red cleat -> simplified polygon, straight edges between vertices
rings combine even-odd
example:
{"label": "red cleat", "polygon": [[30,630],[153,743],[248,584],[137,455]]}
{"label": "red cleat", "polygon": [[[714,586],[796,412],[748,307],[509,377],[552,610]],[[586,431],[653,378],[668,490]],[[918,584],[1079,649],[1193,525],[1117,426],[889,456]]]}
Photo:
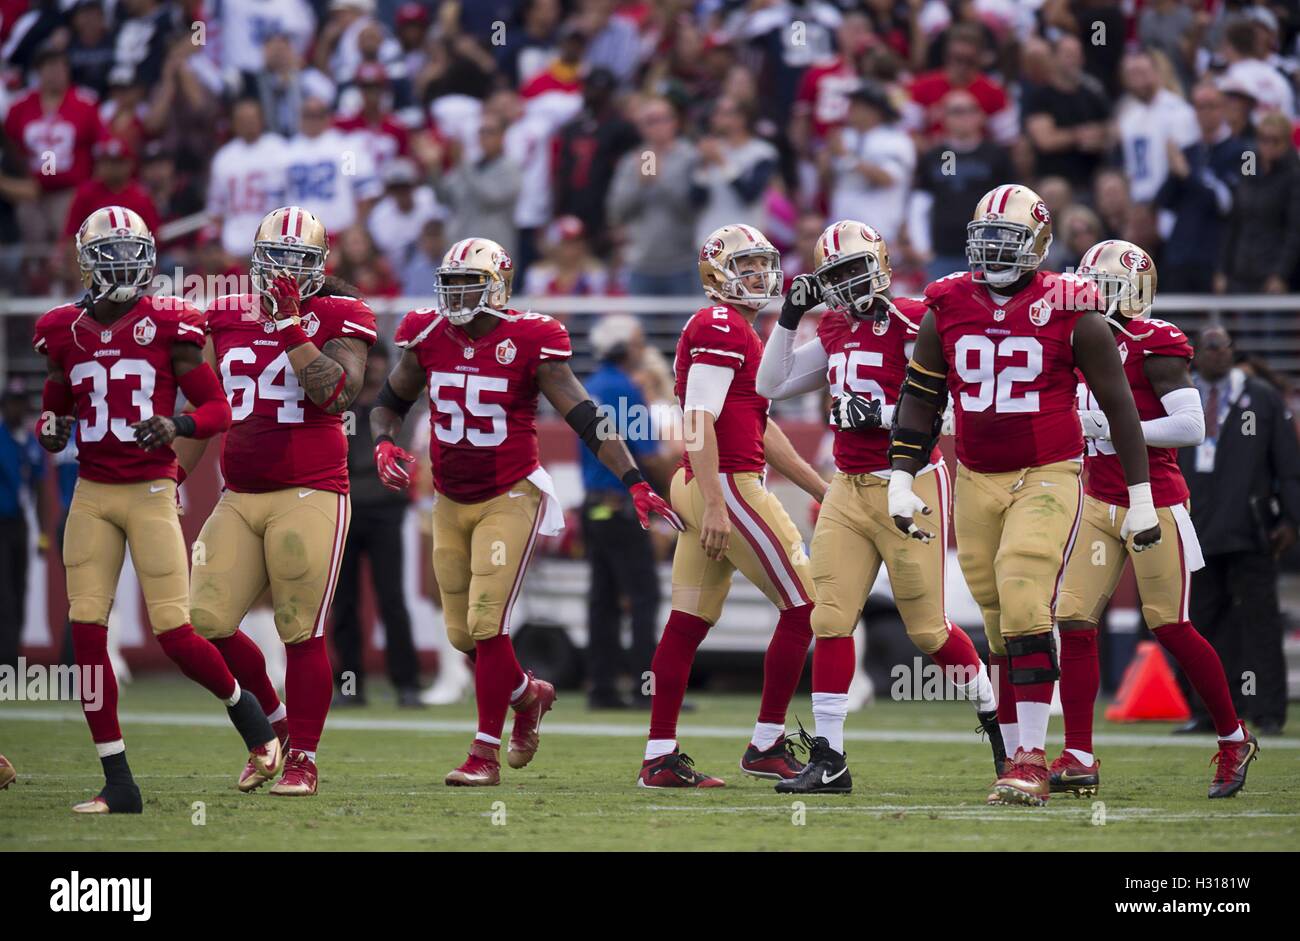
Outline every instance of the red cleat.
{"label": "red cleat", "polygon": [[318,773],[316,766],[303,750],[291,749],[285,761],[283,774],[279,781],[271,788],[270,793],[276,796],[312,796],[317,793]]}
{"label": "red cleat", "polygon": [[531,671],[528,675],[528,686],[521,700],[513,706],[515,717],[507,751],[507,759],[510,766],[516,770],[529,764],[538,750],[542,718],[552,707],[557,698],[553,684],[534,678]]}
{"label": "red cleat", "polygon": [[1003,804],[1045,806],[1050,795],[1050,775],[1043,750],[1027,751],[1022,748],[1017,751],[1009,767],[996,781],[992,792],[988,797],[988,804]]}
{"label": "red cleat", "polygon": [[638,787],[654,789],[677,788],[710,788],[723,787],[726,783],[721,779],[695,771],[693,759],[677,750],[661,757],[644,761],[637,780]]}
{"label": "red cleat", "polygon": [[238,779],[237,786],[241,792],[250,793],[281,773],[289,751],[288,723],[286,718],[271,724],[277,736],[277,742],[269,743],[251,752],[248,760]]}
{"label": "red cleat", "polygon": [[1259,750],[1258,742],[1255,736],[1247,731],[1245,739],[1240,742],[1231,742],[1219,741],[1219,751],[1210,763],[1218,765],[1207,796],[1211,799],[1232,797],[1243,787],[1250,762],[1257,758]]}
{"label": "red cleat", "polygon": [[740,769],[745,773],[758,778],[773,780],[789,780],[798,776],[805,766],[795,757],[792,745],[786,736],[782,735],[770,748],[760,751],[751,741],[740,762]]}
{"label": "red cleat", "polygon": [[1067,749],[1051,764],[1049,772],[1050,793],[1069,793],[1079,797],[1095,796],[1099,786],[1099,761],[1094,757],[1092,765],[1085,765]]}
{"label": "red cleat", "polygon": [[472,745],[467,758],[459,767],[446,775],[445,784],[449,786],[495,786],[500,784],[499,746],[494,746],[476,739]]}

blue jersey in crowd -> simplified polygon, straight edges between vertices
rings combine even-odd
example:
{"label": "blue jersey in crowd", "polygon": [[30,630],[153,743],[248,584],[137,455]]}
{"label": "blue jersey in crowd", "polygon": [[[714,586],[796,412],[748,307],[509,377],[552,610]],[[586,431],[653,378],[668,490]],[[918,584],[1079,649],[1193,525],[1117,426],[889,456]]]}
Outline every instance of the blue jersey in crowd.
{"label": "blue jersey in crowd", "polygon": [[[640,390],[626,372],[613,363],[606,363],[590,376],[585,385],[595,404],[613,420],[619,433],[624,436],[632,456],[636,459],[655,454],[656,448],[652,435],[650,417]],[[579,442],[583,481],[586,491],[613,490],[624,490],[623,484],[587,447]]]}

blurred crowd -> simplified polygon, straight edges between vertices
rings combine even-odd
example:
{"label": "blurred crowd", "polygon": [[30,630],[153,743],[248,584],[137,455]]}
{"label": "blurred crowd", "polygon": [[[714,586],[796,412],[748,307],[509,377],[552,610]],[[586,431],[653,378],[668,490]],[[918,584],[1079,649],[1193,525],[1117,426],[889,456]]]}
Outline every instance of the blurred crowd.
{"label": "blurred crowd", "polygon": [[515,257],[518,286],[529,295],[694,294],[696,251],[706,232],[725,221],[754,223],[787,253],[786,276],[807,270],[814,238],[829,217],[862,217],[886,234],[903,288],[964,266],[964,226],[980,193],[1008,179],[1028,182],[1040,191],[1056,219],[1051,267],[1073,266],[1084,248],[1107,235],[1133,240],[1156,252],[1165,291],[1281,293],[1300,288],[1300,166],[1296,117],[1300,9],[1285,0],[387,0],[0,0],[2,159],[0,166],[0,290],[30,295],[72,290],[76,280],[68,238],[92,209],[115,202],[137,209],[159,234],[161,269],[208,277],[241,273],[258,219],[277,204],[298,203],[319,214],[331,233],[333,271],[373,296],[428,295],[438,257],[449,243],[470,233],[499,240]]}

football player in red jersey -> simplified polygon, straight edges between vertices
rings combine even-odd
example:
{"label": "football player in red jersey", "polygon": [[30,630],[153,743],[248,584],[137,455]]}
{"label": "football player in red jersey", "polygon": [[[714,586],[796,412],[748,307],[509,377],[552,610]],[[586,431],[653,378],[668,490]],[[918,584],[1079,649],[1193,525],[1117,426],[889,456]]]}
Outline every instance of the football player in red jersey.
{"label": "football player in red jersey", "polygon": [[430,406],[430,454],[435,488],[433,564],[451,644],[474,658],[478,729],[466,760],[444,779],[451,786],[490,786],[500,784],[500,741],[509,707],[516,713],[506,756],[512,769],[525,767],[538,751],[541,720],[556,699],[553,685],[524,672],[516,659],[510,635],[511,616],[538,534],[555,534],[563,529],[563,515],[550,477],[539,463],[536,418],[539,393],[544,395],[598,457],[630,490],[643,527],[656,512],[681,529],[677,516],[641,477],[626,447],[607,418],[603,419],[568,365],[570,342],[563,325],[550,317],[508,308],[514,272],[511,259],[498,243],[470,237],[450,246],[436,274],[437,309],[411,310],[398,327],[395,343],[404,350],[370,415],[379,476],[386,486],[399,491],[410,485],[408,466],[415,459],[394,444],[394,437],[420,392],[427,387]]}
{"label": "football player in red jersey", "polygon": [[[325,226],[304,208],[289,206],[269,212],[256,231],[250,274],[255,293],[220,296],[208,306],[205,357],[219,372],[233,413],[220,457],[225,490],[198,537],[190,594],[195,627],[215,644],[240,682],[255,693],[287,753],[283,775],[270,791],[276,796],[311,796],[318,790],[316,754],[334,688],[323,634],[350,520],[344,414],[362,385],[368,349],[377,337],[374,315],[346,284],[324,275],[328,247]],[[258,646],[238,628],[247,611],[269,585],[277,630],[286,650],[285,704],[279,701]],[[237,779],[240,791],[252,791],[269,779],[250,763]],[[199,460],[201,445],[181,455],[188,470]]]}
{"label": "football player in red jersey", "polygon": [[[1134,397],[1148,449],[1152,495],[1163,536],[1159,546],[1132,556],[1145,622],[1162,646],[1178,663],[1206,705],[1219,734],[1218,766],[1209,790],[1209,798],[1232,797],[1244,784],[1249,763],[1258,754],[1258,743],[1237,716],[1220,657],[1188,619],[1191,573],[1204,564],[1187,505],[1189,493],[1177,461],[1177,448],[1199,445],[1204,438],[1204,414],[1199,396],[1189,376],[1192,348],[1178,326],[1148,317],[1155,296],[1157,273],[1152,256],[1132,242],[1108,239],[1085,251],[1076,273],[1097,287]],[[1128,494],[1107,421],[1086,382],[1078,384],[1078,405],[1087,443],[1084,515],[1078,539],[1088,550],[1074,553],[1066,568],[1057,610],[1061,638],[1060,695],[1064,714],[1065,748],[1050,768],[1051,791],[1093,795],[1099,786],[1099,764],[1092,753],[1092,723],[1099,682],[1097,624],[1123,571],[1129,548],[1120,533],[1129,509]]]}
{"label": "football player in red jersey", "polygon": [[[106,778],[99,795],[74,807],[79,813],[141,813],[141,795],[129,769],[117,716],[117,686],[107,648],[107,622],[128,544],[159,645],[184,673],[223,700],[250,753],[249,762],[261,774],[273,774],[284,763],[280,745],[253,695],[245,695],[215,648],[191,627],[186,549],[176,507],[177,459],[171,445],[179,438],[206,439],[230,426],[230,410],[212,370],[202,362],[202,313],[181,299],[145,295],[156,259],[154,238],[137,213],[116,205],[95,211],[83,222],[76,237],[76,255],[88,294],[78,303],[55,307],[36,322],[34,348],[48,360],[39,441],[49,452],[62,452],[77,421],[79,477],[67,520],[63,548],[74,652],[79,668],[93,670],[100,697],[82,683],[83,708]],[[179,387],[195,410],[173,416]]]}
{"label": "football player in red jersey", "polygon": [[776,424],[768,421],[769,402],[755,388],[763,344],[753,326],[758,311],[779,293],[782,282],[778,253],[762,233],[748,225],[726,225],[714,231],[700,249],[699,269],[705,293],[714,304],[700,309],[687,323],[678,342],[675,366],[676,393],[685,413],[686,453],[671,485],[672,504],[687,524],[687,533],[677,540],[673,563],[672,610],[652,662],[653,689],[649,738],[637,785],[650,788],[719,787],[723,780],[697,771],[675,741],[677,723],[695,652],[720,614],[737,568],[781,611],[765,657],[762,699],[754,733],[739,765],[746,774],[769,779],[792,779],[803,769],[785,735],[786,712],[800,678],[812,635],[813,588],[809,561],[799,532],[776,497],[763,484],[766,463],[821,502],[828,485],[799,455]]}
{"label": "football player in red jersey", "polygon": [[931,509],[913,490],[913,476],[928,459],[934,419],[946,393],[953,395],[958,466],[954,513],[959,560],[967,583],[981,608],[999,687],[999,718],[1010,759],[988,798],[991,803],[1044,804],[1049,795],[1049,774],[1044,753],[1051,697],[1059,671],[1052,630],[1057,593],[1082,517],[1081,471],[1084,442],[1075,402],[1076,368],[1085,376],[1108,420],[1131,500],[1120,537],[1133,536],[1133,551],[1143,552],[1160,543],[1161,530],[1152,499],[1146,448],[1134,403],[1110,329],[1098,310],[1095,289],[1077,277],[1037,271],[1051,243],[1051,217],[1044,202],[1028,187],[1013,184],[996,187],[981,199],[968,229],[967,252],[971,271],[949,275],[927,286],[923,318],[895,418],[890,454],[889,512],[900,530],[924,542],[933,536],[913,519]]}
{"label": "football player in red jersey", "polygon": [[930,452],[916,482],[923,499],[939,510],[939,539],[924,544],[902,537],[887,516],[889,433],[917,324],[927,309],[921,301],[893,297],[887,244],[873,227],[845,219],[828,226],[815,244],[815,272],[797,278],[790,293],[802,290],[828,305],[815,339],[795,349],[795,333],[805,305],[787,304],[765,347],[756,382],[759,394],[777,400],[830,387],[836,473],[819,513],[810,553],[817,604],[813,611],[813,712],[817,731],[808,742],[809,762],[799,777],[776,783],[780,793],[848,793],[853,788],[844,755],[844,728],[855,655],[853,632],[882,562],[888,569],[893,596],[912,642],[944,668],[962,694],[974,702],[981,728],[989,737],[998,771],[1005,760],[991,681],[967,633],[947,619],[943,602],[950,487],[948,470],[937,447]]}

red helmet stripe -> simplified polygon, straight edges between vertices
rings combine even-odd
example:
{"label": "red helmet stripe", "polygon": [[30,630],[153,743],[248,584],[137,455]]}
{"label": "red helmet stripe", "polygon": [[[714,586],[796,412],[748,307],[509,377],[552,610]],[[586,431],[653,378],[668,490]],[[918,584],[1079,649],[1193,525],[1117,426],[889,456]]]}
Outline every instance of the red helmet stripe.
{"label": "red helmet stripe", "polygon": [[295,210],[296,225],[295,226],[295,236],[301,237],[303,226],[303,216],[304,214],[302,210]]}
{"label": "red helmet stripe", "polygon": [[109,224],[111,228],[117,228],[118,226],[116,219],[115,207],[108,207]]}
{"label": "red helmet stripe", "polygon": [[833,228],[832,233],[834,248],[837,253],[840,251],[840,234],[841,224],[837,223]]}
{"label": "red helmet stripe", "polygon": [[1015,187],[1008,185],[1003,187],[1000,202],[996,211],[1000,214],[1005,212],[1010,197],[1014,191]]}

